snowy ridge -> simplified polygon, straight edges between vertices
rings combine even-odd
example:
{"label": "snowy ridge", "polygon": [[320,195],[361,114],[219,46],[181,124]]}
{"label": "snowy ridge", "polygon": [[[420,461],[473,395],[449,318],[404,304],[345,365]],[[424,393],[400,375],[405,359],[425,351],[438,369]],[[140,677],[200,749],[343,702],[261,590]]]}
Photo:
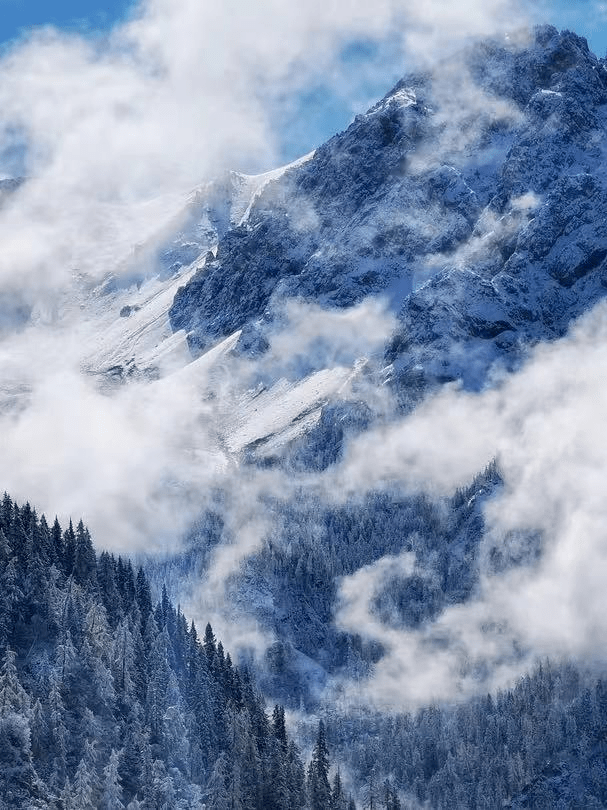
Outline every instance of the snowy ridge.
{"label": "snowy ridge", "polygon": [[260,455],[274,453],[283,444],[294,439],[313,428],[319,421],[323,405],[340,394],[356,374],[356,370],[338,367],[317,372],[297,383],[280,380],[270,388],[244,395],[240,401],[229,432],[226,436],[226,444],[231,452],[237,453],[248,447],[259,444]]}
{"label": "snowy ridge", "polygon": [[[258,199],[269,184],[278,180],[287,172],[305,164],[314,157],[314,150],[309,153],[283,166],[259,175],[239,175],[248,186],[248,203],[242,212],[238,217],[239,207],[234,207],[235,212],[234,224],[241,226],[247,222],[253,207]],[[240,200],[243,201],[247,198],[243,195]]]}
{"label": "snowy ridge", "polygon": [[[313,157],[311,153],[287,165],[259,175],[230,172],[220,180],[205,184],[191,192],[185,206],[171,220],[162,233],[152,241],[152,249],[158,257],[161,267],[159,275],[146,273],[142,280],[125,288],[104,284],[79,299],[83,312],[82,320],[88,327],[89,336],[82,368],[91,373],[102,373],[113,368],[135,368],[162,374],[191,361],[183,331],[173,332],[168,319],[168,313],[176,293],[212,256],[225,228],[242,226],[247,220],[254,202],[266,187],[290,170],[303,164]],[[147,256],[150,250],[143,247],[142,252]]]}
{"label": "snowy ridge", "polygon": [[[292,163],[257,176],[230,172],[218,180],[201,185],[187,195],[176,195],[151,201],[156,219],[167,223],[134,250],[129,250],[116,274],[108,275],[101,284],[94,284],[86,274],[75,273],[69,289],[63,290],[53,312],[33,312],[31,328],[44,330],[50,327],[74,334],[70,343],[77,353],[77,363],[86,374],[98,378],[100,387],[108,392],[132,379],[147,380],[149,385],[194,385],[202,398],[208,396],[214,375],[240,339],[240,330],[220,341],[196,361],[190,356],[186,330],[173,331],[168,314],[177,291],[212,258],[221,236],[232,227],[243,226],[260,194],[289,171],[312,159],[313,152]],[[210,449],[221,467],[225,453],[236,456],[248,446],[264,440],[278,446],[317,422],[322,404],[341,387],[350,372],[338,369],[296,386],[273,385],[258,401],[244,392],[236,402],[227,403],[217,427],[218,446]],[[4,362],[0,388],[1,409],[13,411],[26,403],[31,391],[28,373],[17,361]]]}

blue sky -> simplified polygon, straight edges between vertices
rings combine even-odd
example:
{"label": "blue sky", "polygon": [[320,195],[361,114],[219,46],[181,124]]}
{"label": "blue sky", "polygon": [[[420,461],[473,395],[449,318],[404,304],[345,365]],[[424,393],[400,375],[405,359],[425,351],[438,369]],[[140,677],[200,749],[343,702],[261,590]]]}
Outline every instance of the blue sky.
{"label": "blue sky", "polygon": [[83,3],[77,0],[29,0],[0,0],[0,42],[5,42],[18,37],[21,32],[30,28],[50,24],[60,27],[82,30],[92,30],[107,29],[128,10],[132,3],[121,0],[107,0],[103,2],[94,1],[89,3]]}
{"label": "blue sky", "polygon": [[[128,0],[108,0],[102,3],[97,0],[85,4],[77,0],[6,0],[0,0],[0,42],[5,42],[18,36],[20,32],[29,28],[46,24],[53,24],[61,27],[92,30],[108,28],[116,20],[125,15],[134,4]],[[587,37],[593,49],[602,57],[607,49],[607,3],[598,0],[538,0],[534,4],[543,8],[542,18],[560,27],[568,27]]]}
{"label": "blue sky", "polygon": [[[135,4],[135,0],[97,0],[87,3],[69,0],[0,0],[0,45],[9,43],[29,29],[46,24],[90,34],[101,33],[126,16]],[[298,98],[285,100],[277,111],[276,129],[281,132],[283,161],[290,160],[310,150],[347,125],[352,117],[352,100],[336,97],[331,86],[308,87]],[[607,0],[530,0],[537,20],[550,22],[561,28],[568,28],[586,36],[592,49],[601,57],[607,53]],[[371,63],[382,65],[386,70],[361,70],[360,74],[367,82],[357,89],[361,111],[367,103],[383,95],[406,69],[395,60],[390,60],[389,49],[381,54],[354,49],[344,57],[348,70],[355,73],[357,64],[362,68]]]}

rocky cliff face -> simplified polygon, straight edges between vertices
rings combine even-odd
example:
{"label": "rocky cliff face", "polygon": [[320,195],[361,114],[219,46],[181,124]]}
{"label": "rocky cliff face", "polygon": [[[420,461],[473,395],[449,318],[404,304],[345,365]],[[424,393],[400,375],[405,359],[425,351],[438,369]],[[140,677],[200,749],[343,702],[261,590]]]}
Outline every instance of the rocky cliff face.
{"label": "rocky cliff face", "polygon": [[492,41],[476,45],[432,74],[405,78],[382,100],[302,163],[265,185],[255,199],[245,220],[225,232],[216,250],[177,294],[169,315],[173,329],[185,329],[195,353],[242,327],[241,348],[261,350],[278,304],[286,298],[313,299],[326,306],[347,307],[370,295],[384,295],[399,314],[400,327],[386,354],[401,388],[459,379],[469,388],[481,387],[492,364],[516,367],[530,343],[562,335],[570,322],[607,292],[607,183],[605,171],[607,68],[578,36],[546,26],[536,29],[524,46]]}

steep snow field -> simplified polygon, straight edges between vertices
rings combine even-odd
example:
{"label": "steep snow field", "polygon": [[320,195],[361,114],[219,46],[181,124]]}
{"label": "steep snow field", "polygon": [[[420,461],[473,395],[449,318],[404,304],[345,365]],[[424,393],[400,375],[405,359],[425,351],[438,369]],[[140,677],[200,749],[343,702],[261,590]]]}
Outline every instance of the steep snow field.
{"label": "steep snow field", "polygon": [[[260,194],[289,170],[302,165],[313,157],[313,152],[287,166],[260,175],[250,176],[232,172],[221,179],[197,188],[186,198],[178,197],[165,204],[166,226],[146,245],[138,247],[136,258],[125,259],[122,273],[110,274],[99,284],[80,274],[74,274],[70,289],[61,291],[57,308],[49,319],[48,313],[34,312],[27,345],[35,343],[39,338],[65,335],[70,354],[67,363],[76,363],[107,394],[131,380],[147,381],[148,386],[199,385],[199,396],[208,396],[213,374],[239,342],[241,329],[193,360],[184,330],[172,331],[168,313],[177,292],[212,259],[219,240],[229,228],[246,226],[249,214]],[[298,383],[279,381],[261,391],[243,391],[215,408],[217,437],[221,450],[235,455],[253,444],[275,449],[280,443],[294,438],[317,423],[322,405],[341,390],[355,372],[347,367],[321,371]],[[26,402],[32,383],[27,365],[22,366],[7,354],[0,386],[0,401],[4,409],[18,409]]]}

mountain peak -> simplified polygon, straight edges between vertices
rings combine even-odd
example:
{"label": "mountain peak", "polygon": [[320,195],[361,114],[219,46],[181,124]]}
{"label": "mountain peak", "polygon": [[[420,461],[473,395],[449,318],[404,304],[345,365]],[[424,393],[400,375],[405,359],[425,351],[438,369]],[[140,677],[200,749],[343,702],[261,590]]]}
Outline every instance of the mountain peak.
{"label": "mountain peak", "polygon": [[[480,41],[426,73],[404,77],[386,96],[319,149],[307,162],[289,169],[264,186],[251,205],[247,222],[224,233],[213,261],[201,268],[177,294],[170,314],[173,329],[186,329],[194,353],[242,328],[241,348],[262,347],[276,307],[287,298],[311,299],[327,307],[349,307],[370,295],[383,295],[399,315],[408,352],[399,355],[398,366],[404,369],[421,366],[435,379],[467,379],[472,386],[482,385],[489,367],[496,362],[516,365],[530,343],[562,334],[570,320],[603,295],[604,219],[607,191],[601,166],[605,147],[607,73],[603,62],[592,55],[584,38],[543,25],[522,36]],[[461,352],[465,344],[479,360],[473,374],[444,355]],[[439,311],[453,340],[447,350],[434,325]]]}

